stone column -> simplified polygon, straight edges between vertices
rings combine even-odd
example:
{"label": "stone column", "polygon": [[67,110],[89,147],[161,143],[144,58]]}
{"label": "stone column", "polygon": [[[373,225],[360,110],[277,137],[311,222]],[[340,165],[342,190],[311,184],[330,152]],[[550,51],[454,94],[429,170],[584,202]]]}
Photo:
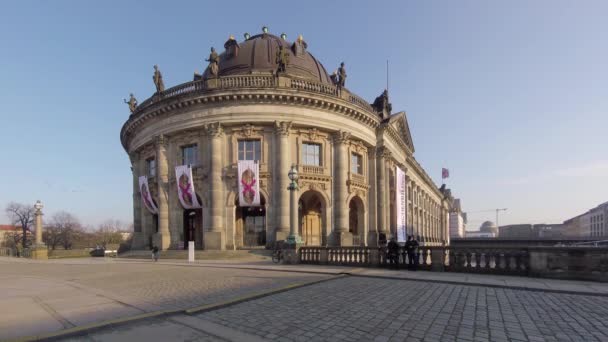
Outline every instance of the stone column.
{"label": "stone column", "polygon": [[43,231],[42,222],[42,215],[43,215],[41,210],[44,206],[38,200],[34,206],[35,210],[35,243],[31,251],[31,257],[34,259],[48,259],[48,253],[47,246],[43,243],[42,236],[42,229]]}
{"label": "stone column", "polygon": [[209,214],[210,216],[209,225],[204,233],[203,241],[204,243],[204,249],[211,250],[224,250],[226,245],[225,240],[225,231],[223,211],[225,206],[224,193],[224,188],[222,176],[223,158],[223,153],[222,149],[224,133],[220,123],[216,122],[205,126],[209,136],[210,144],[209,173],[208,177],[209,195]]}
{"label": "stone column", "polygon": [[140,168],[139,153],[134,153],[130,155],[130,160],[132,165],[131,169],[133,177],[133,232],[131,249],[144,249],[144,240],[142,227],[141,212],[142,201],[139,186],[139,177],[142,173]]}
{"label": "stone column", "polygon": [[275,219],[275,241],[286,239],[289,233],[290,220],[289,195],[289,182],[288,173],[291,167],[291,147],[289,143],[289,133],[292,123],[275,121],[276,155],[274,165],[274,187],[275,198],[273,202],[276,214]]}
{"label": "stone column", "polygon": [[386,160],[390,155],[390,153],[384,146],[377,151],[376,167],[377,171],[377,219],[378,217],[377,225],[377,229],[378,233],[387,233],[387,220],[386,222],[388,205],[389,203],[386,202],[388,192],[386,187],[387,183],[386,178]]}
{"label": "stone column", "polygon": [[42,237],[42,215],[41,209],[36,209],[35,212],[35,243],[36,247],[40,246],[43,244]]}
{"label": "stone column", "polygon": [[333,203],[334,211],[334,229],[332,233],[333,238],[331,239],[334,246],[352,246],[353,240],[352,233],[349,232],[349,209],[347,201],[348,195],[348,188],[347,184],[348,176],[348,144],[350,133],[343,131],[339,131],[334,134],[334,152],[335,156],[333,181],[334,185]]}
{"label": "stone column", "polygon": [[368,150],[368,181],[370,187],[368,193],[368,236],[367,245],[373,247],[377,247],[378,234],[377,227],[377,195],[376,191],[377,187],[376,166],[376,151],[375,147]]}
{"label": "stone column", "polygon": [[166,151],[168,142],[166,137],[162,134],[156,138],[156,153],[158,196],[158,233],[155,235],[154,242],[159,249],[164,250],[168,249],[170,245],[169,216],[168,196],[169,178],[169,169]]}

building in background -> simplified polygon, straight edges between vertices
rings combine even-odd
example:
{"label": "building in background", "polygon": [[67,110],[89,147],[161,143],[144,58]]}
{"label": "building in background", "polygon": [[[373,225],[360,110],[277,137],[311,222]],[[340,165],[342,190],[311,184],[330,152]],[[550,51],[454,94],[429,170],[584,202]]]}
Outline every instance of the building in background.
{"label": "building in background", "polygon": [[499,236],[498,228],[494,222],[490,221],[485,221],[480,227],[479,231],[466,231],[465,238],[495,238]]}
{"label": "building in background", "polygon": [[0,225],[0,246],[6,246],[8,241],[10,246],[14,244],[15,243],[11,243],[7,240],[14,238],[12,237],[16,234],[20,234],[22,233],[21,228],[20,226],[10,225]]}
{"label": "building in background", "polygon": [[466,213],[462,213],[461,200],[459,199],[454,199],[449,215],[449,226],[450,238],[465,238],[466,225],[467,221]]}
{"label": "building in background", "polygon": [[570,219],[564,221],[564,234],[569,237],[583,237],[604,238],[608,238],[608,202],[605,202],[591,209],[584,213]]}
{"label": "building in background", "polygon": [[503,239],[543,239],[560,238],[564,237],[564,224],[512,224],[512,225],[499,226],[499,236]]}

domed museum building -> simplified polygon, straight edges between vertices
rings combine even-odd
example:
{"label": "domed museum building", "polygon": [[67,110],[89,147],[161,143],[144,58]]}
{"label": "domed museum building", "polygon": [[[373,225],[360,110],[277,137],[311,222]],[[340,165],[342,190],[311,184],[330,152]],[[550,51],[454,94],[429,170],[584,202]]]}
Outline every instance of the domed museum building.
{"label": "domed museum building", "polygon": [[[194,242],[196,248],[218,250],[263,247],[288,238],[292,217],[303,244],[317,246],[377,246],[379,240],[396,236],[401,242],[406,234],[413,234],[425,245],[448,244],[448,197],[433,182],[413,156],[414,148],[405,112],[392,113],[387,91],[382,92],[371,104],[351,92],[347,86],[357,84],[357,78],[347,74],[343,63],[331,74],[309,51],[309,44],[300,36],[293,42],[288,42],[285,35],[274,36],[265,27],[262,34],[250,36],[239,42],[230,35],[221,54],[211,50],[208,60],[209,64],[203,75],[194,74],[194,80],[165,90],[160,69],[155,65],[153,78],[157,92],[139,105],[133,94],[128,102],[131,114],[120,132],[121,141],[132,162],[134,231],[132,248],[143,249],[155,244],[163,250],[187,248],[189,240]],[[288,175],[292,167],[297,173],[297,186],[292,186]],[[296,205],[290,205],[290,191],[295,191]]]}

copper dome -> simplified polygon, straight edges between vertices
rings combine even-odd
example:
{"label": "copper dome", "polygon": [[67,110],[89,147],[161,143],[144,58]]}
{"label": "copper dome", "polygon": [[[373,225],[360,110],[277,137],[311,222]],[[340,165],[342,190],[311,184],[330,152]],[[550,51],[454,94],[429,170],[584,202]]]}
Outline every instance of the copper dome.
{"label": "copper dome", "polygon": [[[237,75],[263,73],[271,73],[277,71],[276,53],[280,45],[289,52],[289,63],[286,68],[286,73],[289,75],[319,81],[323,83],[332,84],[331,80],[322,64],[309,53],[305,51],[297,56],[292,48],[293,43],[288,42],[281,38],[267,33],[253,36],[238,44],[238,48],[236,53],[225,51],[220,54],[219,71],[219,76]],[[209,71],[207,68],[203,74],[203,78],[208,78]],[[228,41],[225,46],[229,45]]]}

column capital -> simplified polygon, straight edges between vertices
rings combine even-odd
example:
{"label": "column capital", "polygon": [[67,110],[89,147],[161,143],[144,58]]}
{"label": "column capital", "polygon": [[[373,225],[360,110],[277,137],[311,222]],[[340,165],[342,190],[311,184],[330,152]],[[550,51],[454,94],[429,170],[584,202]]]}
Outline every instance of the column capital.
{"label": "column capital", "polygon": [[346,143],[349,141],[351,134],[352,133],[340,130],[334,133],[333,134],[333,142],[341,144]]}
{"label": "column capital", "polygon": [[156,147],[166,147],[166,146],[168,143],[168,139],[164,134],[160,134],[154,138],[154,143]]}
{"label": "column capital", "polygon": [[376,148],[376,152],[377,158],[382,158],[387,159],[392,158],[392,154],[387,148],[383,146],[383,147]]}
{"label": "column capital", "polygon": [[214,123],[210,123],[205,125],[204,128],[206,132],[210,137],[214,138],[218,138],[223,137],[224,133],[223,127],[222,127],[220,122],[216,122]]}
{"label": "column capital", "polygon": [[274,131],[276,135],[284,136],[288,136],[290,132],[290,130],[292,126],[292,122],[290,121],[276,121],[274,122],[275,124]]}

